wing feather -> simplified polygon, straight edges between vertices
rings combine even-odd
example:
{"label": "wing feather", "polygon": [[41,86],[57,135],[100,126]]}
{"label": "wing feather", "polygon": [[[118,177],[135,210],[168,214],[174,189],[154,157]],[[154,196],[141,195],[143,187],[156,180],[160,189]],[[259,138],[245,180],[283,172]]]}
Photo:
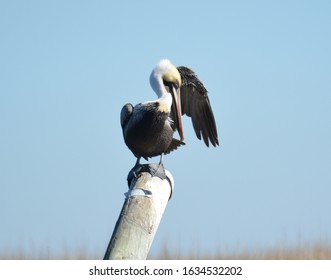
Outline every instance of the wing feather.
{"label": "wing feather", "polygon": [[177,68],[181,76],[182,81],[182,85],[180,89],[181,95],[181,104],[182,114],[186,114],[187,116],[191,117],[192,121],[193,127],[195,131],[197,138],[201,140],[201,136],[208,147],[210,142],[213,146],[219,145],[216,125],[215,120],[208,96],[208,92],[204,85],[199,79],[195,73],[189,68],[182,66]]}
{"label": "wing feather", "polygon": [[174,138],[173,138],[171,143],[170,144],[170,145],[166,151],[165,150],[164,154],[167,154],[175,150],[182,145],[185,145],[185,143],[181,141]]}

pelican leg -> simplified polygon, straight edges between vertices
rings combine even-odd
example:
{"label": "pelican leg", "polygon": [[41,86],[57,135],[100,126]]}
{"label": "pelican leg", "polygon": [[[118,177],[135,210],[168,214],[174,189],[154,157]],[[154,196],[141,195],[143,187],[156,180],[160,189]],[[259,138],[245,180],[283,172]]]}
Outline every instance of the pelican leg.
{"label": "pelican leg", "polygon": [[139,166],[140,165],[140,161],[141,157],[138,157],[134,167]]}
{"label": "pelican leg", "polygon": [[140,172],[142,171],[143,165],[140,164],[140,161],[141,157],[137,157],[137,160],[134,166],[130,171],[127,177],[128,184],[129,188],[132,180],[133,179],[137,179]]}
{"label": "pelican leg", "polygon": [[160,158],[159,165],[163,164],[163,152],[160,156]]}
{"label": "pelican leg", "polygon": [[140,172],[141,169],[141,166],[140,161],[141,157],[137,157],[137,160],[134,167],[132,168],[133,172],[134,179],[135,177],[137,180],[138,176],[137,174]]}
{"label": "pelican leg", "polygon": [[[160,156],[160,160],[158,164],[149,165],[151,166],[151,175],[154,176],[161,177],[159,178],[164,177],[165,175],[165,170],[163,164],[163,152]],[[155,166],[156,168],[153,167]],[[159,174],[161,173],[162,175]],[[163,175],[164,173],[164,176]]]}

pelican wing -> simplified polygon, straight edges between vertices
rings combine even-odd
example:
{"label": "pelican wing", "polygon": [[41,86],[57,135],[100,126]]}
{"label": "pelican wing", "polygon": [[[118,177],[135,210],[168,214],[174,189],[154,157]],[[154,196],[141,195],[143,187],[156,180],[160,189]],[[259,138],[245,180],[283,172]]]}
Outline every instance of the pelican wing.
{"label": "pelican wing", "polygon": [[209,144],[209,140],[213,146],[219,145],[216,125],[215,120],[209,100],[207,90],[194,72],[190,69],[183,66],[177,68],[181,76],[182,81],[182,85],[180,89],[181,102],[181,106],[182,114],[186,114],[187,116],[191,117],[193,126],[197,137],[201,140],[201,135],[207,147]]}

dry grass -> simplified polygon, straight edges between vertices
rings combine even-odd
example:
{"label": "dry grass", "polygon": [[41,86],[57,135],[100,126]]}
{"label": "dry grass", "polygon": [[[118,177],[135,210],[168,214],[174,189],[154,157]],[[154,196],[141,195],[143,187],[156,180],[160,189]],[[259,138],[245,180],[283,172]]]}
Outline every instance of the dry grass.
{"label": "dry grass", "polygon": [[[240,250],[236,252],[203,253],[194,253],[184,254],[173,252],[169,252],[165,247],[160,255],[151,256],[151,259],[162,259],[160,260],[173,259],[225,259],[232,260],[236,259],[241,260],[317,260],[331,260],[331,243],[327,242],[318,242],[313,244],[301,244],[293,247],[283,246],[279,246],[267,249],[249,250]],[[82,260],[86,259],[93,260],[102,259],[103,253],[102,251],[98,256],[87,253],[82,250],[74,252],[69,252],[65,250],[61,255],[54,255],[44,250],[34,254],[27,254],[23,252],[8,252],[0,253],[0,259],[11,259],[15,260],[28,259],[38,259],[42,260],[53,259],[73,259]]]}
{"label": "dry grass", "polygon": [[165,250],[163,252],[160,256],[157,256],[153,259],[210,259],[233,260],[331,260],[331,243],[316,243],[311,245],[298,245],[291,248],[283,246],[268,249],[248,250],[240,250],[236,252],[228,252],[210,253],[206,254],[202,253],[180,254],[181,253],[174,254]]}

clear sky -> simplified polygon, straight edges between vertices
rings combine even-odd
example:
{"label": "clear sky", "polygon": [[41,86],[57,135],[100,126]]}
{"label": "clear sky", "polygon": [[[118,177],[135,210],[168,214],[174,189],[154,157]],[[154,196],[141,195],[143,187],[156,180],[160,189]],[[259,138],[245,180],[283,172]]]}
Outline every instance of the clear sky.
{"label": "clear sky", "polygon": [[164,165],[175,177],[175,191],[161,222],[151,252],[157,256],[165,246],[171,252],[190,253],[204,253],[247,248],[252,249],[325,240],[331,238],[331,35],[331,1],[59,1],[14,1],[0,1],[0,222],[0,253],[22,251],[32,255],[43,251],[54,255],[66,252],[73,255],[79,250],[102,258],[121,209],[127,189],[126,176],[136,160],[124,143],[119,120],[120,109],[127,101],[134,104],[157,97],[149,86],[149,74],[160,58],[169,58],[174,64],[192,67],[207,87],[217,124],[220,142],[219,148],[208,148],[196,138],[189,118],[185,117],[184,124],[187,145],[164,158]]}

